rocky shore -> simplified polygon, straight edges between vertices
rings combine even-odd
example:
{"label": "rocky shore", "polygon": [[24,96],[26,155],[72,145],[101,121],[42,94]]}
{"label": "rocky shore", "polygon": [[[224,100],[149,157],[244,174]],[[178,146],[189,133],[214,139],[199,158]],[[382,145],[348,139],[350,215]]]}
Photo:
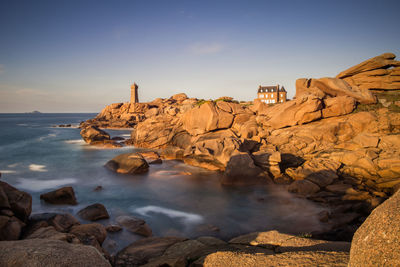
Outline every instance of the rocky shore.
{"label": "rocky shore", "polygon": [[[229,185],[245,185],[263,183],[288,184],[287,191],[331,207],[331,212],[321,214],[321,220],[332,228],[331,232],[313,233],[319,238],[350,241],[353,234],[373,209],[394,193],[400,186],[400,68],[400,62],[395,60],[395,54],[386,53],[365,61],[342,72],[334,78],[300,79],[296,80],[296,98],[281,104],[268,105],[256,99],[253,103],[240,103],[226,96],[215,100],[200,100],[188,97],[184,94],[175,95],[168,99],[157,99],[148,103],[118,103],[107,106],[96,117],[81,124],[83,139],[88,131],[98,130],[96,138],[105,134],[99,128],[128,127],[134,127],[130,138],[125,144],[154,150],[164,158],[182,160],[187,164],[225,173],[220,184]],[[94,138],[87,142],[106,147],[115,142],[108,136],[100,142]]]}
{"label": "rocky shore", "polygon": [[[226,241],[210,236],[202,236],[195,239],[188,239],[180,237],[153,237],[150,227],[141,219],[130,216],[121,216],[116,219],[116,224],[105,225],[93,222],[109,218],[107,210],[99,203],[91,205],[79,211],[76,215],[90,223],[82,224],[74,215],[67,213],[48,213],[31,215],[31,196],[15,188],[4,182],[0,182],[0,266],[7,266],[176,266],[270,266],[378,266],[384,263],[395,267],[399,262],[400,253],[398,246],[400,196],[400,192],[395,193],[392,197],[376,208],[357,231],[352,242],[319,240],[305,236],[290,235],[276,231],[256,232],[239,236]],[[102,246],[107,236],[122,230],[122,227],[144,237],[132,243],[114,255],[110,255]],[[72,188],[62,188],[46,194],[45,201],[49,203],[74,204],[76,199]]]}
{"label": "rocky shore", "polygon": [[[268,105],[259,101],[240,103],[226,96],[212,101],[189,98],[184,94],[175,95],[168,99],[157,99],[148,103],[118,103],[107,106],[96,117],[81,124],[81,135],[87,144],[109,148],[131,145],[147,149],[147,153],[126,153],[111,159],[105,166],[114,172],[134,175],[146,172],[155,164],[161,163],[163,159],[181,160],[187,164],[223,173],[220,183],[227,186],[236,186],[273,183],[286,185],[288,191],[300,198],[306,198],[329,207],[330,212],[320,213],[320,220],[331,230],[298,236],[272,231],[251,233],[226,240],[206,236],[190,239],[179,237],[154,237],[149,225],[142,219],[129,216],[119,216],[113,224],[105,225],[95,222],[109,218],[106,208],[98,202],[72,214],[32,214],[32,196],[0,181],[0,266],[245,266],[362,266],[399,265],[400,252],[399,248],[400,170],[400,64],[390,52],[361,63],[342,72],[334,78],[300,79],[296,80],[296,98],[281,104]],[[129,245],[114,255],[110,255],[102,246],[106,237],[124,228],[143,237]],[[42,195],[40,199],[54,205],[64,204],[75,205],[77,201],[72,187],[65,187]],[[112,139],[102,128],[132,128],[130,140]],[[75,216],[91,223],[82,224]]]}

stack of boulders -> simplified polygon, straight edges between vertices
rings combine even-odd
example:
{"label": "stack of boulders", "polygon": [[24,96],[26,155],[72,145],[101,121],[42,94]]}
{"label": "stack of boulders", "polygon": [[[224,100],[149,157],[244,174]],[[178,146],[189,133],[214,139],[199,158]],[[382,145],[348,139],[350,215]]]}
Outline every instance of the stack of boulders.
{"label": "stack of boulders", "polygon": [[32,205],[32,200],[31,196],[27,193],[19,190],[4,182],[0,181],[0,240],[15,240],[19,238],[22,232],[23,227],[25,226],[31,213]]}

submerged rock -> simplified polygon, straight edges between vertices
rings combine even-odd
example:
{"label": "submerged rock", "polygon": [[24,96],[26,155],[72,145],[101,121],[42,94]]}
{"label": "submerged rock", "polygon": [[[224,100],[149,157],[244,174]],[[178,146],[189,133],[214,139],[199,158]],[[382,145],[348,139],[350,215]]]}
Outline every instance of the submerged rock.
{"label": "submerged rock", "polygon": [[117,156],[111,160],[106,163],[105,166],[107,168],[118,173],[129,174],[139,174],[147,172],[149,167],[148,163],[146,161],[143,156],[138,153],[126,153]]}
{"label": "submerged rock", "polygon": [[75,195],[74,191],[72,187],[62,187],[62,188],[43,194],[40,195],[40,199],[42,199],[46,202],[51,204],[66,205],[78,205]]}
{"label": "submerged rock", "polygon": [[144,220],[131,216],[120,216],[116,218],[116,222],[120,225],[124,227],[129,231],[143,236],[148,237],[152,235],[152,230]]}

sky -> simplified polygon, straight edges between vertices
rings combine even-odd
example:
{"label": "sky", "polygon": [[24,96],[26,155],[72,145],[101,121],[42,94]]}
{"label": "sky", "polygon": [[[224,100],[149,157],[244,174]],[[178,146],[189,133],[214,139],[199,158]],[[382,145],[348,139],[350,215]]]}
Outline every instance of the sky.
{"label": "sky", "polygon": [[145,102],[160,97],[165,98],[184,91],[188,96],[203,99],[213,99],[223,96],[231,96],[238,100],[254,100],[259,85],[284,85],[290,98],[295,95],[295,82],[297,78],[333,77],[340,72],[369,58],[388,52],[400,55],[400,1],[375,1],[284,0],[270,1],[242,0],[221,1],[127,0],[104,1],[98,0],[37,0],[33,1],[0,0],[0,113],[38,111],[45,112],[99,112],[106,104],[129,101],[131,83],[136,82],[139,86],[139,100]]}

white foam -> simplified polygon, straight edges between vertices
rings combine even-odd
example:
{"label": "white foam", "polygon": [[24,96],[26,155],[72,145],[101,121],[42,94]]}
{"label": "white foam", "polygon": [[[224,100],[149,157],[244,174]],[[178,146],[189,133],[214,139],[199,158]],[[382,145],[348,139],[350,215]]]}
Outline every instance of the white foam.
{"label": "white foam", "polygon": [[35,179],[19,178],[16,187],[32,191],[41,191],[47,189],[49,189],[66,185],[75,183],[78,181],[77,180],[73,178],[69,178],[54,180],[41,180]]}
{"label": "white foam", "polygon": [[16,124],[19,126],[28,126],[28,124]]}
{"label": "white foam", "polygon": [[20,163],[16,163],[8,165],[9,168],[14,168],[18,166],[19,164]]}
{"label": "white foam", "polygon": [[65,143],[72,144],[83,144],[85,143],[83,139],[78,139],[74,140],[68,140],[64,141]]}
{"label": "white foam", "polygon": [[165,215],[171,218],[176,218],[181,219],[186,223],[199,223],[203,221],[203,217],[197,214],[191,213],[165,208],[162,207],[149,205],[149,206],[142,207],[140,208],[136,208],[134,211],[144,216],[148,216],[148,213],[160,213]]}
{"label": "white foam", "polygon": [[46,165],[32,164],[31,165],[30,163],[29,168],[31,171],[42,172],[47,172]]}
{"label": "white foam", "polygon": [[14,170],[0,170],[0,173],[5,174],[9,174],[16,173],[16,171]]}
{"label": "white foam", "polygon": [[122,134],[119,136],[124,137],[131,137],[131,134]]}

